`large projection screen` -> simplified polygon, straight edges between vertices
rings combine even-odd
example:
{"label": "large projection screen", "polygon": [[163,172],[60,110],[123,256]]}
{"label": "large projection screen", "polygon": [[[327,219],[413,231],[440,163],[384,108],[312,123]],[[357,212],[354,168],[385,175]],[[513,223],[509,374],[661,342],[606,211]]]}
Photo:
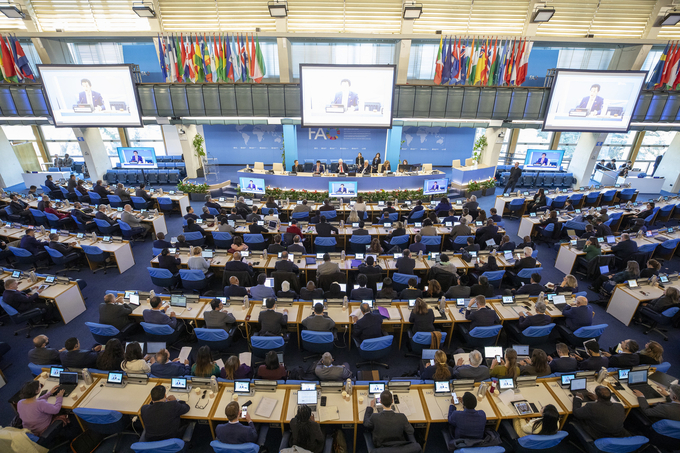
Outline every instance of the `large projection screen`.
{"label": "large projection screen", "polygon": [[575,70],[558,70],[555,77],[543,126],[544,131],[564,132],[569,131],[592,132],[627,132],[643,84],[647,75],[647,71],[597,71]]}
{"label": "large projection screen", "polygon": [[141,127],[141,109],[130,65],[37,65],[56,127]]}
{"label": "large projection screen", "polygon": [[300,64],[301,116],[302,127],[353,127],[392,128],[392,110],[396,65],[320,65]]}

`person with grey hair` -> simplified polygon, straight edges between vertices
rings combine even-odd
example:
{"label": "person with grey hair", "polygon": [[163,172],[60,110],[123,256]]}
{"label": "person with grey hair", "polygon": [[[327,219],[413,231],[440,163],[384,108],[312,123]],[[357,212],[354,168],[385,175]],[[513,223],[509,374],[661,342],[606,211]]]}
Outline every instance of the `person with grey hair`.
{"label": "person with grey hair", "polygon": [[638,397],[639,411],[654,422],[664,419],[678,421],[680,421],[680,384],[674,384],[670,386],[670,392],[663,389],[658,389],[659,393],[666,398],[666,402],[654,405],[654,407],[650,407],[644,395],[638,390],[633,390],[633,393]]}
{"label": "person with grey hair", "polygon": [[467,226],[467,220],[461,216],[460,220],[460,224],[453,227],[450,232],[450,239],[452,242],[459,236],[471,236],[471,230],[469,226]]}
{"label": "person with grey hair", "polygon": [[203,206],[202,209],[202,213],[200,216],[200,218],[204,221],[214,220],[215,218],[215,216],[209,212],[209,208],[207,206]]}
{"label": "person with grey hair", "polygon": [[341,365],[333,365],[334,360],[330,352],[325,352],[317,364],[314,372],[320,381],[343,381],[353,376],[348,363],[344,363]]}
{"label": "person with grey hair", "polygon": [[304,328],[312,331],[329,332],[335,328],[335,323],[328,315],[324,313],[324,305],[321,303],[316,303],[313,307],[313,313],[308,317],[304,319],[301,323]]}
{"label": "person with grey hair", "polygon": [[473,379],[477,382],[483,381],[490,378],[489,369],[483,362],[482,354],[478,350],[474,350],[469,353],[469,365],[464,363],[463,357],[458,359],[453,369],[453,379]]}
{"label": "person with grey hair", "polygon": [[518,323],[521,330],[525,329],[532,326],[544,326],[549,324],[553,321],[550,316],[546,314],[546,306],[545,302],[541,301],[537,301],[535,304],[535,308],[536,314],[531,314],[530,312],[520,311]]}

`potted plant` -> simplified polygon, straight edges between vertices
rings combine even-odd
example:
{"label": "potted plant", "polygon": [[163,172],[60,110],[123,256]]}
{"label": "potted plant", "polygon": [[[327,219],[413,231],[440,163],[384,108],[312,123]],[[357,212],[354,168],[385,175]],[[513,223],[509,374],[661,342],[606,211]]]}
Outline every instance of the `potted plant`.
{"label": "potted plant", "polygon": [[488,144],[486,136],[482,135],[475,141],[473,149],[473,154],[472,159],[478,164],[480,160],[482,151],[485,150]]}
{"label": "potted plant", "polygon": [[469,196],[474,195],[478,197],[482,196],[482,187],[480,182],[478,181],[472,181],[472,180],[468,182],[466,193],[466,196]]}
{"label": "potted plant", "polygon": [[203,177],[204,175],[203,164],[204,158],[206,155],[204,148],[204,139],[201,135],[197,133],[194,137],[192,144],[201,164],[200,168],[197,169],[197,177]]}
{"label": "potted plant", "polygon": [[190,200],[195,201],[202,201],[205,199],[205,195],[208,191],[208,184],[196,184],[194,183],[181,181],[177,186],[177,190],[189,194]]}
{"label": "potted plant", "polygon": [[482,181],[481,184],[483,192],[483,196],[492,195],[495,193],[496,185],[496,179],[494,178],[489,178],[489,179]]}

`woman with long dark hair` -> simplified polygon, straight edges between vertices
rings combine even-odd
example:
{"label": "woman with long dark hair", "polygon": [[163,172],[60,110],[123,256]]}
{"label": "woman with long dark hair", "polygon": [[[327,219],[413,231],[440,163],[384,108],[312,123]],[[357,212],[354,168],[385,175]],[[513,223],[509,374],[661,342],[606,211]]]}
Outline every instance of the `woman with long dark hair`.
{"label": "woman with long dark hair", "polygon": [[248,378],[252,377],[252,368],[245,363],[241,364],[237,355],[232,355],[227,361],[224,368],[221,369],[221,377],[225,379],[231,380]]}
{"label": "woman with long dark hair", "polygon": [[285,379],[288,373],[284,365],[279,362],[277,353],[274,351],[268,351],[265,357],[265,364],[259,366],[257,373],[258,377],[262,379],[274,380]]}
{"label": "woman with long dark hair", "polygon": [[150,366],[144,358],[140,344],[137,342],[131,342],[127,344],[125,352],[124,359],[120,365],[122,371],[129,373],[147,374],[150,373]]}
{"label": "woman with long dark hair", "polygon": [[43,395],[38,397],[42,390],[43,386],[39,381],[35,380],[26,383],[22,388],[19,395],[20,400],[17,404],[17,410],[20,418],[23,424],[23,428],[30,430],[34,435],[39,436],[50,426],[53,421],[57,419],[62,420],[65,424],[69,422],[67,415],[58,415],[61,409],[64,394],[64,390],[60,390],[56,395],[56,399],[55,403],[48,403],[48,398],[53,395],[58,386],[54,387]]}
{"label": "woman with long dark hair", "polygon": [[412,331],[413,333],[420,332],[431,332],[435,330],[434,325],[434,321],[435,317],[432,308],[431,310],[422,298],[417,298],[414,307],[411,312],[409,318],[409,323],[413,323]]}
{"label": "woman with long dark hair", "polygon": [[556,407],[552,404],[548,404],[541,409],[542,418],[526,419],[514,419],[513,424],[516,432],[519,437],[523,437],[527,435],[535,434],[542,435],[555,435],[559,430],[559,413]]}
{"label": "woman with long dark hair", "polygon": [[119,339],[113,338],[108,340],[103,351],[97,356],[96,368],[100,370],[113,371],[121,370],[121,363],[125,360],[123,347]]}
{"label": "woman with long dark hair", "polygon": [[196,362],[191,369],[191,375],[194,376],[208,378],[212,376],[220,377],[220,368],[212,359],[211,352],[209,346],[205,345],[200,347],[197,354]]}
{"label": "woman with long dark hair", "polygon": [[290,445],[300,447],[315,453],[321,453],[324,447],[325,439],[318,423],[314,419],[311,409],[306,405],[299,405],[296,416],[290,421],[291,435]]}

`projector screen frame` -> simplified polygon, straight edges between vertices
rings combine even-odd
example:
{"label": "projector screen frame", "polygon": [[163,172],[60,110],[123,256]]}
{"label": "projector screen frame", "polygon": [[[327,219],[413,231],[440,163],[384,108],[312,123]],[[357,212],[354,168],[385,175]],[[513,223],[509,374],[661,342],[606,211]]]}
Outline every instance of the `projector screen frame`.
{"label": "projector screen frame", "polygon": [[[394,97],[396,86],[397,68],[397,64],[325,64],[299,63],[300,85],[300,104],[301,128],[317,128],[332,127],[355,128],[392,129],[394,118],[393,112],[394,102]],[[303,69],[303,67],[330,68],[392,68],[392,78],[390,98],[389,126],[375,125],[348,125],[338,124],[334,125],[324,124],[305,124],[304,109]]]}
{"label": "projector screen frame", "polygon": [[[630,130],[630,126],[632,122],[632,117],[638,105],[641,92],[644,86],[649,71],[633,70],[603,70],[581,69],[556,69],[552,84],[541,129],[546,132],[582,132],[605,133],[626,133]],[[578,130],[561,127],[551,127],[546,124],[548,120],[553,99],[555,92],[555,87],[561,73],[586,73],[611,75],[618,74],[626,75],[624,74],[644,74],[641,86],[631,110],[631,118],[625,130],[613,129],[586,128]]]}
{"label": "projector screen frame", "polygon": [[[59,128],[87,128],[91,127],[116,128],[126,127],[137,128],[143,128],[142,111],[141,103],[134,76],[132,64],[85,64],[81,65],[53,64],[38,64],[36,67],[42,82],[45,99],[49,112],[53,122],[53,126]],[[128,68],[132,85],[139,120],[138,124],[122,125],[118,124],[108,125],[95,125],[57,124],[50,99],[45,83],[45,79],[42,72],[41,68],[60,69],[70,69],[76,67],[85,69],[92,68],[110,68],[115,67],[121,69],[125,67]]]}

